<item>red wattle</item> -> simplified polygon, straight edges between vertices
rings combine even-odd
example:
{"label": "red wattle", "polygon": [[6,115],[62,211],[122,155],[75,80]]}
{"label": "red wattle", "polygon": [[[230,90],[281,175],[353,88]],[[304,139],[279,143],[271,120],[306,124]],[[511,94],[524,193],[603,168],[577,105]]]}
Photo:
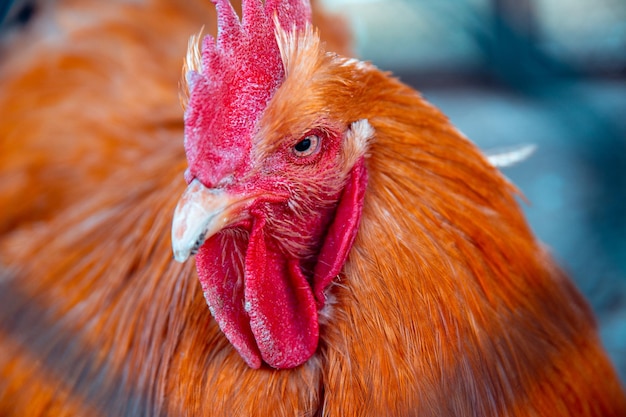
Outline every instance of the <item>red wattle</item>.
{"label": "red wattle", "polygon": [[250,317],[250,326],[255,337],[263,360],[271,366],[277,368],[291,368],[302,364],[312,356],[317,347],[319,332],[317,310],[311,287],[302,273],[298,260],[288,260],[266,235],[264,230],[265,222],[262,217],[256,223],[251,234],[246,260],[246,276],[245,293],[246,309]]}
{"label": "red wattle", "polygon": [[245,254],[248,246],[248,240],[246,236],[237,237],[231,234],[219,233],[204,243],[196,257],[196,262],[199,278],[205,298],[216,321],[228,339],[245,361],[251,368],[258,369],[262,362],[260,352],[250,326],[250,320],[244,308],[244,291],[243,272],[243,260],[233,254]]}

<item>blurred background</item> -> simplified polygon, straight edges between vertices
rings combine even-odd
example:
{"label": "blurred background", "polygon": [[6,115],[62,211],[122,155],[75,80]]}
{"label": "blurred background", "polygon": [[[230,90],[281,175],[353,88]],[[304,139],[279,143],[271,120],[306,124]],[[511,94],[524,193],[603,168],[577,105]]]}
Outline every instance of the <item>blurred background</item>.
{"label": "blurred background", "polygon": [[599,318],[602,338],[620,372],[622,380],[626,382],[626,0],[323,0],[327,8],[345,15],[355,34],[356,52],[360,57],[396,74],[400,79],[421,91],[427,99],[443,110],[460,130],[484,150],[490,151],[528,143],[536,144],[539,148],[529,160],[503,171],[521,190],[528,200],[523,206],[532,227],[541,240],[547,244],[590,301]]}
{"label": "blurred background", "polygon": [[[599,317],[601,337],[626,383],[626,0],[322,0],[328,9],[344,15],[355,34],[355,49],[360,57],[396,74],[401,79],[421,91],[427,99],[442,109],[459,129],[484,150],[491,151],[530,143],[539,148],[529,160],[503,171],[521,190],[528,200],[523,206],[532,227],[541,240],[546,243],[589,300]],[[34,11],[28,0],[0,0],[0,30],[26,22]]]}

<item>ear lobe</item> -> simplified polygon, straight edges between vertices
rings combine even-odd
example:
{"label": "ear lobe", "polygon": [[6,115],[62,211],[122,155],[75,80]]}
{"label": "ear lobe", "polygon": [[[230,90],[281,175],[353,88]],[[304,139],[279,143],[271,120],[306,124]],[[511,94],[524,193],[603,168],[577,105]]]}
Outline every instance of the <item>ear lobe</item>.
{"label": "ear lobe", "polygon": [[340,272],[347,258],[356,236],[362,212],[367,181],[367,172],[364,157],[360,157],[350,172],[348,181],[339,201],[334,218],[325,238],[314,270],[313,285],[313,290],[318,309],[323,307],[326,300],[325,289]]}

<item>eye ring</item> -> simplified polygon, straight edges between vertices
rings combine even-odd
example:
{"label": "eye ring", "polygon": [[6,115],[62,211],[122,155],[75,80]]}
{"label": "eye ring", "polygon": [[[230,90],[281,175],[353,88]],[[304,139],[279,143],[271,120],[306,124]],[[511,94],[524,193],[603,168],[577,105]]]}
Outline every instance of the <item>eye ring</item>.
{"label": "eye ring", "polygon": [[306,136],[293,146],[293,151],[294,155],[300,158],[307,157],[316,154],[320,150],[321,144],[321,139],[319,135],[315,134],[308,134]]}

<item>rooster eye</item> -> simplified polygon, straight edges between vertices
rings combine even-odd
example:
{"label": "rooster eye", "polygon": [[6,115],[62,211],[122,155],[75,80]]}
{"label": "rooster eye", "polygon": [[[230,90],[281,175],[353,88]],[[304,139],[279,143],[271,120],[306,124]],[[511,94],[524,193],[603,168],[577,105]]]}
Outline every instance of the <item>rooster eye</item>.
{"label": "rooster eye", "polygon": [[319,135],[312,134],[307,136],[296,144],[293,149],[295,155],[299,157],[306,157],[315,154],[319,149],[321,141]]}

